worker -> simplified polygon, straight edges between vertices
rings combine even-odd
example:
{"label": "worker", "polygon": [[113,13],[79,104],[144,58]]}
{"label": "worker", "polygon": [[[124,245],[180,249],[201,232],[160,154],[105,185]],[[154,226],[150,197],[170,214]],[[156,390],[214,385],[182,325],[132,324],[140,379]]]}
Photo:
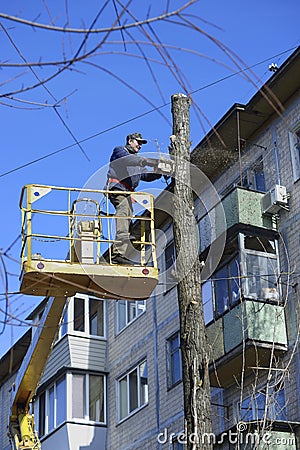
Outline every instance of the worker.
{"label": "worker", "polygon": [[[134,263],[128,257],[130,248],[132,249],[130,238],[130,218],[133,214],[133,208],[130,194],[124,192],[133,192],[137,187],[140,181],[150,182],[160,178],[162,174],[156,173],[156,167],[152,172],[144,168],[147,164],[147,158],[137,155],[143,144],[147,143],[140,133],[133,133],[126,136],[126,146],[118,146],[114,148],[110,159],[110,163],[108,172],[107,189],[111,191],[117,191],[119,192],[109,194],[109,199],[114,206],[116,211],[116,235],[114,243],[112,247],[112,262],[116,264],[122,264],[129,265]],[[124,219],[119,217],[126,217]]]}

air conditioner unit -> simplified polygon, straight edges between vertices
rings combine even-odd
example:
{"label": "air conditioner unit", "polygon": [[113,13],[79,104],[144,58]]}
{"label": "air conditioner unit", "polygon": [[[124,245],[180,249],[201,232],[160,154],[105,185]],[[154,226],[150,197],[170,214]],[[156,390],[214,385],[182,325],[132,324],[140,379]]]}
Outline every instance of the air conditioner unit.
{"label": "air conditioner unit", "polygon": [[278,213],[281,208],[286,208],[288,204],[288,196],[287,191],[285,186],[276,185],[262,197],[262,214],[274,214]]}

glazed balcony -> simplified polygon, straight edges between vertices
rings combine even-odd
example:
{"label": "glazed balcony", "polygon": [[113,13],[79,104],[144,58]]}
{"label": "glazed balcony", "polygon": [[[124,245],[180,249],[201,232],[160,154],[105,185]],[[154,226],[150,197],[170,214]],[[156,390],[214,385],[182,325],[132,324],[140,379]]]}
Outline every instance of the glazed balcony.
{"label": "glazed balcony", "polygon": [[232,234],[238,229],[248,229],[252,228],[276,231],[276,223],[270,215],[263,214],[262,199],[265,195],[264,193],[239,187],[236,187],[223,198],[219,204],[204,212],[199,221],[200,247],[200,253],[205,252],[212,242],[221,237],[223,233]]}
{"label": "glazed balcony", "polygon": [[271,358],[287,350],[287,338],[285,322],[284,309],[283,305],[266,303],[249,299],[244,300],[228,311],[221,317],[207,326],[207,333],[212,352],[211,357],[211,379],[212,385],[224,387],[240,381],[242,377],[260,368],[269,368]]}

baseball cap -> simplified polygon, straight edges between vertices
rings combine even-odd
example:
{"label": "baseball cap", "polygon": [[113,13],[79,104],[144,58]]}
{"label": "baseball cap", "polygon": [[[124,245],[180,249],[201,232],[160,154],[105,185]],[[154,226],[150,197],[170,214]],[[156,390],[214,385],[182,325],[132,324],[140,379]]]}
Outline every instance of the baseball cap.
{"label": "baseball cap", "polygon": [[146,144],[147,142],[147,140],[143,139],[142,135],[140,134],[142,133],[133,133],[127,136],[127,141],[128,143],[129,139],[135,139],[143,144]]}

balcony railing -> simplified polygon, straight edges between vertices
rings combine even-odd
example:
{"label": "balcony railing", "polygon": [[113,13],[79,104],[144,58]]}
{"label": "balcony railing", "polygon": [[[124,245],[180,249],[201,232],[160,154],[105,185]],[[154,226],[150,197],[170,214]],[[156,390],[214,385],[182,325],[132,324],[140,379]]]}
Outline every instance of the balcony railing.
{"label": "balcony railing", "polygon": [[92,293],[97,296],[104,298],[146,299],[150,296],[158,281],[154,224],[153,195],[141,192],[123,192],[130,197],[134,206],[132,216],[123,218],[134,224],[135,240],[131,242],[134,264],[127,265],[112,264],[111,253],[112,244],[116,242],[115,231],[116,216],[109,200],[110,191],[102,190],[82,189],[36,185],[28,185],[23,188],[20,203],[22,213],[21,284],[21,293],[40,296],[71,296],[78,292]]}

